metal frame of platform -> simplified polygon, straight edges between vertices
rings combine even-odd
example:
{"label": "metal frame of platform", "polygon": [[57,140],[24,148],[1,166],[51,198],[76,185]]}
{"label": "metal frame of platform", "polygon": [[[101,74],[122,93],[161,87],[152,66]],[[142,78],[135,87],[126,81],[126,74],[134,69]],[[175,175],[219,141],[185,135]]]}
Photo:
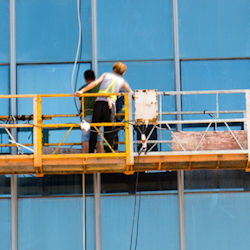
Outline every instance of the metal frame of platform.
{"label": "metal frame of platform", "polygon": [[[0,174],[37,174],[37,176],[42,176],[48,174],[97,173],[97,172],[108,173],[119,173],[132,174],[138,171],[188,170],[209,169],[244,169],[250,172],[249,158],[250,160],[250,149],[243,149],[239,143],[240,149],[231,150],[187,151],[182,147],[182,151],[168,152],[142,152],[138,153],[134,152],[133,147],[135,142],[133,138],[133,126],[136,125],[133,120],[131,95],[124,94],[125,104],[125,121],[113,123],[92,123],[91,126],[96,128],[99,134],[98,126],[123,126],[125,131],[125,151],[108,153],[82,154],[77,153],[67,154],[57,154],[57,149],[63,144],[64,140],[73,128],[80,128],[80,124],[71,123],[49,124],[43,124],[43,117],[62,117],[65,115],[42,115],[42,99],[45,98],[58,97],[56,98],[67,97],[71,98],[74,96],[67,94],[56,94],[52,95],[0,95],[0,98],[33,98],[33,113],[31,118],[33,123],[26,124],[16,121],[11,124],[0,124],[0,128],[6,129],[7,133],[9,128],[28,128],[33,129],[33,147],[34,153],[30,154],[6,155],[0,155]],[[236,90],[232,91],[200,91],[178,92],[159,92],[160,100],[162,96],[181,95],[208,94],[215,94],[218,102],[218,94],[227,94],[240,93],[245,95],[246,110],[240,111],[231,111],[231,113],[244,112],[245,117],[234,119],[219,119],[220,110],[216,108],[216,119],[192,120],[159,120],[156,125],[160,127],[164,125],[169,129],[172,135],[171,126],[179,124],[181,125],[189,123],[196,124],[208,124],[208,127],[204,133],[204,137],[206,132],[213,122],[215,124],[224,123],[228,128],[228,123],[238,122],[243,123],[247,131],[247,140],[249,146],[250,136],[250,102],[250,90]],[[44,154],[42,151],[43,146],[42,129],[58,129],[64,128],[67,132],[52,154]],[[96,96],[100,94],[83,94],[83,97]],[[18,146],[18,142],[9,143],[9,147]],[[161,103],[159,115],[162,119],[162,105]],[[64,116],[72,117],[76,115],[69,114]],[[156,143],[162,143],[161,137]],[[85,112],[83,107],[82,114]],[[110,94],[101,94],[105,96]],[[230,131],[234,137],[233,131]],[[192,114],[196,112],[188,112]]]}
{"label": "metal frame of platform", "polygon": [[[163,154],[151,153],[147,155],[134,155],[134,165],[126,165],[126,154],[122,154],[118,157],[108,153],[104,156],[99,154],[69,154],[45,155],[41,156],[42,174],[64,174],[95,173],[99,172],[106,173],[118,173],[133,174],[134,172],[157,171],[162,171],[193,170],[204,170],[219,169],[223,170],[230,169],[245,169],[246,171],[250,171],[250,167],[248,159],[248,151],[233,151],[202,152],[195,154],[191,152],[184,152]],[[20,155],[16,156],[10,155],[2,155],[0,158],[0,174],[35,174],[36,170],[34,167],[34,155]]]}

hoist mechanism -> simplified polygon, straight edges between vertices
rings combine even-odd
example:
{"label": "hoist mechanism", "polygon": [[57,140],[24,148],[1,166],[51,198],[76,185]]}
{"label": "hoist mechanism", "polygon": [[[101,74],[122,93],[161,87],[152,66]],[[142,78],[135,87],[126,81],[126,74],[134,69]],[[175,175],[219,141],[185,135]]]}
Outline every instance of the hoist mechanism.
{"label": "hoist mechanism", "polygon": [[[136,90],[134,94],[135,118],[135,123],[134,123],[138,130],[140,134],[141,142],[141,147],[139,151],[139,154],[143,153],[146,154],[147,150],[148,141],[150,137],[158,123],[158,103],[157,90]],[[150,127],[147,125],[151,125]]]}
{"label": "hoist mechanism", "polygon": [[[39,176],[50,174],[105,173],[120,173],[131,174],[144,171],[167,171],[211,169],[243,169],[250,172],[249,156],[250,134],[250,97],[249,90],[207,91],[161,92],[154,90],[135,90],[134,95],[123,93],[111,94],[118,96],[124,96],[124,113],[120,114],[123,118],[116,122],[96,123],[91,123],[91,128],[97,131],[105,142],[105,134],[100,132],[100,126],[110,126],[118,133],[119,139],[117,149],[111,148],[111,153],[99,153],[85,154],[81,153],[81,127],[80,116],[84,117],[84,97],[97,96],[109,96],[110,93],[82,94],[82,114],[75,114],[74,111],[64,114],[65,107],[61,103],[71,99],[74,95],[66,94],[26,95],[0,95],[0,101],[7,102],[12,98],[16,98],[20,103],[24,99],[33,105],[28,105],[29,114],[21,114],[14,117],[5,114],[0,117],[0,136],[1,140],[0,149],[0,174],[35,174]],[[245,109],[239,109],[235,108],[220,110],[219,96],[228,95],[241,95],[245,104]],[[183,107],[189,107],[181,112],[176,112],[174,106],[174,99],[178,94],[182,97]],[[214,95],[216,102],[213,106],[209,101],[210,106],[205,109],[203,104],[197,107],[197,104],[205,100],[207,95],[210,101]],[[51,109],[47,102],[54,106],[57,113],[53,114],[48,113]],[[17,147],[18,154],[11,154],[10,147]],[[17,130],[18,137],[14,138],[12,134],[13,129]],[[182,115],[182,120],[176,120],[175,115]],[[176,129],[178,123],[182,128],[181,132]],[[196,109],[191,110],[193,102]]]}

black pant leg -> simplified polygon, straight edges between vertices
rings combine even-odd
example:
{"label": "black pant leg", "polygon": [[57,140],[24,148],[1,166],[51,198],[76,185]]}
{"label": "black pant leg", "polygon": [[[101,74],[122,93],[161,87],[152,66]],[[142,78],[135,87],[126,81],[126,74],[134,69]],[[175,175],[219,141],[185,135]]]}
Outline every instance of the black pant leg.
{"label": "black pant leg", "polygon": [[[103,128],[105,129],[104,130],[105,138],[112,148],[113,148],[114,140],[115,133],[113,132],[114,128],[113,126],[107,126]],[[109,109],[108,105],[107,103],[107,108],[106,110],[104,120],[105,118],[105,122],[114,122],[115,120],[115,107],[116,106],[112,105],[112,109]],[[108,146],[106,149],[107,152],[111,152],[110,148]]]}
{"label": "black pant leg", "polygon": [[[94,109],[92,119],[92,123],[94,123],[101,122],[102,106],[101,102],[99,102],[97,101],[94,106]],[[97,136],[98,134],[94,127],[91,127],[91,129],[89,141],[89,153],[94,153],[95,148],[96,146],[97,140]]]}

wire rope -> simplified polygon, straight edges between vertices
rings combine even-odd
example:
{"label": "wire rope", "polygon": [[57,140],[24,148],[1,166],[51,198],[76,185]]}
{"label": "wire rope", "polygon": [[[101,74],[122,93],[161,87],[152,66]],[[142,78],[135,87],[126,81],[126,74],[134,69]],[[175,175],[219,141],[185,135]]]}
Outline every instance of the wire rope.
{"label": "wire rope", "polygon": [[137,172],[136,177],[135,193],[134,202],[133,218],[132,223],[132,227],[130,241],[130,248],[128,249],[132,250],[133,238],[134,231],[135,219],[136,210],[137,202],[137,194],[136,196],[137,192],[138,182],[139,176],[139,172]]}
{"label": "wire rope", "polygon": [[[82,37],[81,21],[80,8],[80,0],[77,0],[77,9],[78,25],[78,42],[76,54],[73,67],[71,78],[71,86],[73,94],[75,93],[74,81],[74,77],[77,63],[78,61],[79,53],[81,45]],[[74,97],[75,102],[78,113],[79,112],[80,108],[78,105],[77,100],[76,102],[76,97]]]}

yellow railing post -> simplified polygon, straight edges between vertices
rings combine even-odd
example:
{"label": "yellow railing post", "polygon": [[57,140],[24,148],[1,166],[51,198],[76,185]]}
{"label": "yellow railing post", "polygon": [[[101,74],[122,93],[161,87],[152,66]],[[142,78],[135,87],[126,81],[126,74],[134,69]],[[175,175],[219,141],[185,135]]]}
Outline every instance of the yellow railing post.
{"label": "yellow railing post", "polygon": [[42,129],[41,125],[42,125],[41,105],[41,96],[37,95],[35,95],[33,101],[33,112],[34,126],[33,130],[34,150],[34,165],[37,176],[41,176],[40,177],[44,175],[42,169]]}
{"label": "yellow railing post", "polygon": [[82,96],[81,101],[82,112],[81,113],[81,121],[85,118],[84,115],[84,107],[85,109],[84,104],[84,96]]}
{"label": "yellow railing post", "polygon": [[[131,154],[131,143],[133,143],[133,141],[131,141],[130,135],[130,131],[131,127],[129,123],[130,118],[129,109],[129,98],[128,94],[126,94],[124,95],[125,113],[125,135],[126,159],[126,167],[125,174],[133,174],[134,172],[132,168],[133,166],[133,160],[131,160],[131,156],[133,157]],[[133,149],[133,144],[132,147]]]}

